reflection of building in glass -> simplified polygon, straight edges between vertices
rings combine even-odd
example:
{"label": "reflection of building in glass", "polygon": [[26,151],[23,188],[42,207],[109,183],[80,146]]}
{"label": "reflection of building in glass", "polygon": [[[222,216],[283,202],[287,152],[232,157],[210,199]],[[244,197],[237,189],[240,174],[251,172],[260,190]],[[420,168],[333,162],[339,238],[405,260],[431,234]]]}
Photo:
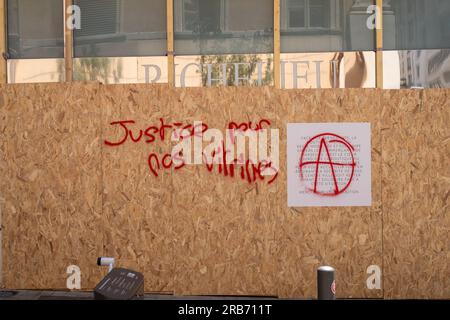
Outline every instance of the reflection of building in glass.
{"label": "reflection of building in glass", "polygon": [[286,23],[287,29],[306,28],[329,28],[332,21],[332,15],[334,16],[337,12],[336,2],[332,3],[324,0],[315,1],[305,0],[297,1],[293,0],[289,0],[285,2],[286,4],[285,11],[282,13],[286,15]]}
{"label": "reflection of building in glass", "polygon": [[327,53],[324,52],[320,53],[281,54],[281,87],[286,89],[309,88],[371,88],[375,86],[375,56],[373,52],[345,52]]}
{"label": "reflection of building in glass", "polygon": [[429,50],[399,51],[400,62],[401,87],[406,88],[412,87],[439,88],[443,88],[450,87],[450,49],[443,50]]}
{"label": "reflection of building in glass", "polygon": [[161,56],[166,54],[166,0],[95,0],[74,0],[74,4],[79,5],[81,12],[81,29],[74,31],[74,51],[76,57],[118,57],[141,56]]}
{"label": "reflection of building in glass", "polygon": [[192,55],[175,57],[175,83],[177,87],[190,87],[231,86],[237,86],[248,85],[252,86],[273,85],[273,57],[269,54],[259,54],[257,55],[208,55],[198,56]]}
{"label": "reflection of building in glass", "polygon": [[367,21],[369,17],[366,9],[375,2],[370,0],[281,0],[281,51],[287,53],[309,52],[358,51],[364,51],[373,50],[375,46],[374,35],[374,31],[367,28]]}
{"label": "reflection of building in glass", "polygon": [[[120,83],[167,83],[168,74],[167,61],[167,57],[95,57],[91,58],[75,58],[73,62],[74,81],[98,81],[105,84]],[[62,82],[65,78],[64,59],[10,59],[7,63],[8,81],[11,83],[29,83],[52,82]]]}
{"label": "reflection of building in glass", "polygon": [[65,80],[64,59],[9,59],[7,62],[7,75],[9,83],[36,83],[57,82],[61,82]]}
{"label": "reflection of building in glass", "polygon": [[[273,85],[277,78],[282,88],[340,88],[375,87],[375,63],[383,68],[383,88],[433,87],[450,87],[449,53],[450,45],[450,0],[383,0],[383,59],[375,60],[375,0],[280,0],[280,38],[274,36],[274,0],[173,0],[173,10],[167,11],[167,0],[72,0],[81,10],[81,29],[73,32],[73,57],[64,58],[64,40],[71,41],[70,32],[64,33],[63,0],[6,0],[7,48],[6,53],[8,82],[64,82],[66,69],[74,81],[100,81],[104,83],[173,83],[179,86],[248,85]],[[173,18],[174,44],[167,40],[167,17]],[[280,47],[281,57],[279,68],[274,68],[278,58],[275,49]],[[274,70],[279,70],[279,75],[274,75]],[[275,45],[274,38],[281,41]]]}
{"label": "reflection of building in glass", "polygon": [[384,33],[391,35],[395,35],[395,41],[384,43],[384,49],[393,50],[401,50],[450,48],[450,1],[446,0],[390,0],[389,7],[395,18],[395,23],[391,25],[384,25]]}
{"label": "reflection of building in glass", "polygon": [[[54,58],[63,58],[64,52],[64,36],[63,7],[63,2],[56,0],[42,0],[38,1],[32,0],[6,0],[7,8],[7,29],[8,35],[7,39],[8,49],[8,55],[10,59]],[[53,63],[48,72],[52,72],[55,70]]]}
{"label": "reflection of building in glass", "polygon": [[174,0],[175,54],[180,55],[199,55],[248,54],[269,53],[273,52],[273,0]]}

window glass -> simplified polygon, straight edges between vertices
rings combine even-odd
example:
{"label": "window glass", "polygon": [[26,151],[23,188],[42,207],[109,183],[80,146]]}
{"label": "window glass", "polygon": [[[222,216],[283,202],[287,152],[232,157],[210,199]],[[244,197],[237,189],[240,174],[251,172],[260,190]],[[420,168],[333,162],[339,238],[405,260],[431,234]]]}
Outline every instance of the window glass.
{"label": "window glass", "polygon": [[166,33],[166,0],[75,0],[74,3],[81,8],[81,29],[74,31],[74,45],[75,57],[114,57],[137,56],[161,56],[166,55],[167,48]]}
{"label": "window glass", "polygon": [[374,4],[374,0],[281,0],[281,52],[288,53],[311,52],[361,51],[370,51],[375,49],[375,29],[369,29],[367,25],[370,18],[370,13],[367,13],[369,6]]}
{"label": "window glass", "polygon": [[234,54],[261,53],[269,53],[273,51],[273,0],[174,0],[175,47],[175,55]]}
{"label": "window glass", "polygon": [[439,49],[450,48],[450,0],[391,0],[384,2],[383,14],[384,42],[384,49],[392,50],[431,49]]}
{"label": "window glass", "polygon": [[36,58],[62,58],[64,55],[64,32],[63,1],[59,0],[7,0],[7,14],[8,50],[9,58],[13,59]]}

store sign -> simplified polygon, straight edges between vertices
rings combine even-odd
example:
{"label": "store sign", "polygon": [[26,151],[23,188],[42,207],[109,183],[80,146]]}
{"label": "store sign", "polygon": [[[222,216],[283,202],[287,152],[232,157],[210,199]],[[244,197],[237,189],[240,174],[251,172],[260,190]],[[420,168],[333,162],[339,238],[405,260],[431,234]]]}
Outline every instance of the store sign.
{"label": "store sign", "polygon": [[[281,54],[280,71],[281,87],[286,89],[307,88],[375,88],[375,56],[373,52],[348,52],[344,53],[317,53]],[[269,54],[258,54],[253,55],[227,55],[205,56],[175,56],[175,79],[177,87],[241,86],[246,85],[254,86],[273,85],[273,56]]]}

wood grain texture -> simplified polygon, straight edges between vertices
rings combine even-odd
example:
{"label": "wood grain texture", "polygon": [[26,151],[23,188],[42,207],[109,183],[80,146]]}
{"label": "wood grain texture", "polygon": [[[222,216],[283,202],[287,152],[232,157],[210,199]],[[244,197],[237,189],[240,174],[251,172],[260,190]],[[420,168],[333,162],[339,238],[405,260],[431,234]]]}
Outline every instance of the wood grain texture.
{"label": "wood grain texture", "polygon": [[450,109],[449,90],[427,90],[425,91],[385,91],[383,100],[391,103],[383,105],[382,113],[383,125],[383,169],[382,174],[383,188],[385,292],[386,298],[450,298],[450,218],[449,214],[450,176],[450,156],[449,152],[450,132]]}
{"label": "wood grain texture", "polygon": [[[277,248],[276,244],[278,232],[277,217],[280,205],[277,194],[283,184],[282,180],[269,186],[265,183],[251,185],[239,178],[224,177],[216,172],[210,173],[202,166],[196,165],[173,175],[174,198],[173,205],[174,209],[175,271],[175,294],[212,294],[267,295],[272,296],[277,295]],[[270,119],[274,128],[278,128],[281,123],[281,117],[276,116],[277,111],[273,102],[276,96],[274,91],[267,89],[248,88],[245,95],[241,95],[239,89],[231,88],[216,89],[204,92],[200,89],[174,92],[179,97],[172,102],[182,101],[182,106],[178,107],[180,117],[184,119],[202,120],[208,123],[209,127],[224,131],[230,121],[256,123],[263,118]]]}
{"label": "wood grain texture", "polygon": [[99,86],[94,84],[78,84],[71,86],[60,84],[42,84],[38,85],[5,85],[0,88],[0,184],[3,218],[3,275],[4,285],[9,288],[66,288],[66,268],[72,264],[79,265],[83,274],[83,287],[91,288],[100,278],[100,270],[95,265],[96,258],[101,251],[103,240],[101,220],[100,131],[100,111],[94,99],[99,90]]}
{"label": "wood grain texture", "polygon": [[[72,263],[82,267],[82,288],[92,288],[107,271],[95,265],[96,256],[115,256],[118,266],[134,268],[144,273],[147,292],[172,292],[176,294],[263,295],[286,297],[315,297],[316,266],[327,263],[337,268],[337,297],[383,297],[383,290],[368,291],[366,287],[367,267],[374,264],[383,267],[384,298],[420,297],[449,298],[449,220],[448,216],[449,182],[449,90],[402,91],[382,91],[374,89],[316,90],[279,90],[272,88],[171,88],[165,85],[106,85],[75,83],[71,84],[6,85],[0,87],[0,204],[3,215],[3,281],[7,288],[65,288],[66,267]],[[286,124],[291,122],[370,122],[372,129],[372,208],[288,208],[286,190]],[[269,119],[280,132],[280,175],[273,185],[262,182],[255,184],[209,172],[204,165],[193,165],[177,170],[160,170],[158,178],[151,175],[147,161],[150,153],[163,154],[171,151],[170,137],[150,143],[128,141],[119,147],[105,146],[104,140],[119,141],[124,131],[110,122],[125,120],[137,121],[131,128],[136,138],[140,130],[158,124],[162,117],[166,123],[204,121],[211,128],[224,130],[230,121],[242,122]]]}
{"label": "wood grain texture", "polygon": [[274,59],[274,67],[273,71],[274,77],[274,86],[279,89],[281,86],[280,59],[281,61],[281,45],[280,26],[281,22],[280,15],[280,0],[273,0],[274,12],[273,18],[274,20],[274,25],[273,29],[274,35],[274,51],[273,55]]}
{"label": "wood grain texture", "polygon": [[167,63],[168,69],[168,84],[171,86],[175,86],[175,76],[174,53],[174,0],[166,0],[167,30],[167,55],[168,59]]}
{"label": "wood grain texture", "polygon": [[[286,198],[286,184],[282,184],[282,195],[278,202],[280,207],[278,224],[280,239],[276,242],[279,247],[278,280],[280,296],[316,297],[316,268],[321,265],[333,265],[337,270],[337,296],[354,297],[381,297],[381,291],[369,291],[366,287],[366,268],[371,265],[382,265],[381,234],[382,217],[381,206],[381,182],[380,178],[381,158],[380,122],[378,112],[380,104],[379,92],[375,90],[365,90],[363,94],[358,94],[359,90],[341,90],[301,91],[294,93],[284,92],[275,106],[276,110],[288,106],[286,121],[295,122],[371,122],[372,146],[372,208],[306,208],[288,209],[281,205]],[[286,181],[285,174],[286,170],[283,170],[282,181]],[[287,162],[283,157],[281,163]]]}
{"label": "wood grain texture", "polygon": [[383,0],[376,0],[377,11],[378,9],[376,20],[376,40],[375,38],[376,46],[376,87],[380,89],[384,89],[383,80],[383,31],[384,33],[383,24]]}
{"label": "wood grain texture", "polygon": [[[173,230],[173,209],[171,202],[174,196],[172,186],[172,175],[163,175],[159,179],[150,175],[147,159],[151,150],[160,151],[169,147],[161,143],[150,145],[141,140],[141,143],[128,143],[116,148],[102,146],[103,202],[103,216],[105,228],[105,256],[117,257],[117,264],[145,272],[145,290],[157,292],[173,292]],[[102,140],[115,141],[120,140],[124,131],[108,124],[115,121],[128,120],[136,120],[136,125],[130,127],[137,138],[139,130],[153,124],[157,125],[160,118],[170,118],[172,113],[171,99],[166,87],[140,85],[120,86],[103,86],[102,94],[100,98],[103,109],[102,124],[103,136]]]}

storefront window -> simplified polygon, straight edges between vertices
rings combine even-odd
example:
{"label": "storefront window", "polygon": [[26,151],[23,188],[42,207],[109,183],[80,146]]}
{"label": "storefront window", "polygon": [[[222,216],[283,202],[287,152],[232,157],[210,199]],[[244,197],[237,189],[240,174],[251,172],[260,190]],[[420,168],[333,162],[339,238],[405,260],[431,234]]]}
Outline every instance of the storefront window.
{"label": "storefront window", "polygon": [[330,5],[329,1],[323,0],[315,1],[299,0],[301,1],[293,0],[288,0],[287,2],[286,15],[288,27],[289,29],[302,28],[325,28],[329,27],[330,17]]}
{"label": "storefront window", "polygon": [[174,0],[175,46],[175,55],[182,55],[240,54],[261,53],[273,53],[273,0]]}
{"label": "storefront window", "polygon": [[384,3],[383,17],[384,39],[384,50],[438,49],[450,48],[450,1],[446,0],[389,0]]}
{"label": "storefront window", "polygon": [[75,57],[114,57],[137,56],[161,56],[166,55],[167,48],[166,23],[166,0],[75,0],[74,3],[81,8],[81,29],[74,32],[74,41]]}
{"label": "storefront window", "polygon": [[47,58],[62,58],[64,55],[64,34],[63,11],[63,1],[59,0],[7,0],[7,14],[8,52],[9,58],[14,59]]}
{"label": "storefront window", "polygon": [[375,29],[369,29],[367,23],[371,15],[367,12],[370,5],[374,3],[372,0],[281,0],[281,52],[286,53],[313,52],[358,51],[370,51],[375,49]]}

